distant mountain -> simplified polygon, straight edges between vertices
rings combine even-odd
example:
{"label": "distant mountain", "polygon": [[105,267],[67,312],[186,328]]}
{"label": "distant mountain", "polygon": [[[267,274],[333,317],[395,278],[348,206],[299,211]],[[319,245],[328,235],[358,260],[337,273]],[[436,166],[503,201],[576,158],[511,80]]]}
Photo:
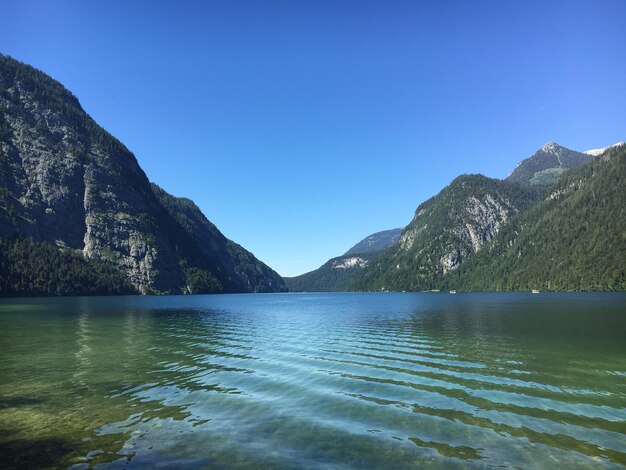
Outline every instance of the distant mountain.
{"label": "distant mountain", "polygon": [[283,278],[290,291],[303,292],[343,291],[348,288],[354,275],[364,268],[377,254],[398,242],[402,229],[392,229],[371,234],[356,244],[343,255],[329,260],[316,270],[294,277]]}
{"label": "distant mountain", "polygon": [[290,292],[324,292],[343,291],[348,290],[353,277],[369,263],[371,259],[376,253],[366,253],[368,254],[342,256],[334,258],[328,261],[319,268],[313,271],[294,277],[288,277],[284,278],[285,283]]}
{"label": "distant mountain", "polygon": [[[0,54],[0,237],[6,241],[3,246],[23,251],[23,255],[13,256],[3,253],[4,266],[0,276],[0,295],[35,294],[94,293],[87,285],[80,286],[85,264],[75,260],[78,252],[89,266],[95,266],[111,280],[111,294],[124,288],[110,272],[117,272],[139,293],[184,293],[278,291],[286,289],[280,277],[251,254],[224,237],[201,213],[191,201],[175,198],[150,183],[131,152],[90,118],[73,95],[60,84],[40,71]],[[68,256],[51,257],[52,262],[68,265],[50,267],[62,274],[63,282],[59,285],[60,277],[41,279],[45,274],[34,272],[36,264],[28,267],[14,264],[31,251],[47,252],[42,243],[67,251]],[[36,278],[42,288],[26,292]],[[74,290],[59,289],[60,285],[70,285],[75,278]],[[104,285],[97,293],[108,293]],[[29,237],[34,243],[21,243]]]}
{"label": "distant mountain", "polygon": [[377,252],[385,249],[397,242],[403,229],[401,228],[400,228],[378,232],[368,236],[356,244],[345,253],[344,256],[354,255]]}
{"label": "distant mountain", "polygon": [[417,208],[414,218],[402,233],[399,242],[370,263],[353,278],[349,287],[356,290],[406,290],[419,291],[439,288],[441,281],[446,274],[457,269],[476,254],[495,237],[499,230],[514,216],[530,207],[539,196],[539,192],[531,187],[511,182],[488,178],[482,175],[461,175],[437,195],[423,203]]}
{"label": "distant mountain", "polygon": [[497,235],[489,247],[446,279],[441,287],[472,290],[626,290],[626,144],[610,147],[589,163],[568,171],[544,198],[527,211],[514,218]]}
{"label": "distant mountain", "polygon": [[592,154],[583,153],[568,149],[553,142],[548,142],[532,156],[520,162],[513,171],[507,178],[507,181],[535,186],[548,186],[555,183],[561,175],[567,170],[588,162],[593,158]]}

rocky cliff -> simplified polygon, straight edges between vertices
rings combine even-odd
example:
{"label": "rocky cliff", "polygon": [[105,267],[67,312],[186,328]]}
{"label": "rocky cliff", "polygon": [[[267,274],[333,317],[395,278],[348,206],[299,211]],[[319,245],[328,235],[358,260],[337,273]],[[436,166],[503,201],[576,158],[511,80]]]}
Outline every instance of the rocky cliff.
{"label": "rocky cliff", "polygon": [[401,234],[398,244],[370,261],[365,268],[355,275],[348,288],[355,290],[421,290],[438,289],[495,290],[623,290],[626,285],[626,274],[623,261],[626,251],[624,208],[626,204],[625,184],[626,145],[621,143],[582,154],[549,142],[530,158],[521,162],[506,180],[495,180],[479,175],[461,175],[437,195],[419,206],[412,221]]}
{"label": "rocky cliff", "polygon": [[419,206],[412,221],[403,231],[398,243],[377,259],[371,261],[363,271],[355,276],[352,287],[358,290],[426,290],[437,288],[442,278],[472,257],[491,241],[508,220],[531,205],[538,196],[537,191],[527,187],[478,175],[463,175],[458,177],[438,194]]}
{"label": "rocky cliff", "polygon": [[[87,115],[76,98],[60,84],[38,70],[5,56],[0,57],[0,238],[30,237],[38,241],[82,250],[85,257],[108,261],[118,267],[139,291],[164,293],[269,290],[283,290],[284,286],[276,274],[243,249],[211,253],[212,239],[207,240],[181,226],[176,214],[166,209],[131,152]],[[241,266],[242,256],[247,265],[238,270],[231,266]]]}
{"label": "rocky cliff", "polygon": [[511,220],[497,235],[491,244],[479,254],[445,279],[444,287],[472,290],[620,290],[626,290],[626,171],[626,145],[617,145],[606,149],[589,163],[568,171],[545,196],[528,210]]}

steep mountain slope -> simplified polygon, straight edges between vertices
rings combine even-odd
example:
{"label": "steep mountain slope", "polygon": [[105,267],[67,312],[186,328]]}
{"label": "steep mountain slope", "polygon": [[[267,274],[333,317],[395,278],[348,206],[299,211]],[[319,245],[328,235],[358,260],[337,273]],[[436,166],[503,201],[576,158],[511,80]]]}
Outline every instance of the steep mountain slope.
{"label": "steep mountain slope", "polygon": [[345,253],[344,256],[378,252],[383,250],[397,243],[402,232],[403,228],[398,228],[389,230],[378,232],[368,236],[356,244]]}
{"label": "steep mountain slope", "polygon": [[133,286],[141,291],[166,293],[239,291],[246,281],[239,282],[229,275],[228,268],[214,262],[217,257],[209,257],[199,241],[180,225],[156,197],[150,183],[131,152],[126,147],[96,124],[84,111],[75,97],[59,83],[33,68],[0,54],[0,237],[9,238],[31,237],[37,241],[81,250],[86,257],[109,262],[126,275]]}
{"label": "steep mountain slope", "polygon": [[240,292],[273,292],[285,290],[284,282],[278,274],[266,265],[260,262],[249,252],[234,242],[226,238],[204,215],[194,202],[186,198],[178,198],[171,195],[152,182],[152,189],[158,200],[169,213],[185,230],[197,244],[201,252],[213,265],[218,267],[221,280],[233,290]]}
{"label": "steep mountain slope", "polygon": [[319,268],[313,271],[294,277],[284,278],[285,283],[290,291],[299,292],[322,292],[347,290],[353,277],[360,271],[374,258],[382,251],[397,243],[402,229],[393,229],[375,233],[364,238],[347,251],[344,255],[330,259]]}
{"label": "steep mountain slope", "polygon": [[579,152],[565,148],[553,142],[548,142],[538,151],[532,156],[520,162],[508,177],[507,181],[524,184],[529,184],[535,186],[548,186],[555,183],[561,175],[567,170],[588,162],[593,158],[593,155]]}
{"label": "steep mountain slope", "polygon": [[356,290],[426,290],[438,288],[444,275],[454,270],[481,250],[484,245],[492,240],[507,221],[518,213],[527,209],[537,198],[539,193],[530,187],[477,175],[463,175],[457,178],[437,195],[419,206],[412,221],[403,231],[398,244],[385,252],[354,277],[350,287]]}
{"label": "steep mountain slope", "polygon": [[443,286],[476,290],[626,290],[626,145],[612,147],[588,164],[567,172],[550,192],[545,199],[515,219],[498,233],[491,246],[461,268],[447,277]]}

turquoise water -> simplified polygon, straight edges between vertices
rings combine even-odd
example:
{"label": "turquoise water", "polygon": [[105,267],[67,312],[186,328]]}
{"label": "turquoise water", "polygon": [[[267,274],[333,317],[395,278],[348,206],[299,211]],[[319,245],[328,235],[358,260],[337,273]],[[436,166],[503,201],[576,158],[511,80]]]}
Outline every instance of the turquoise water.
{"label": "turquoise water", "polygon": [[0,468],[449,468],[453,467],[562,468],[622,467],[626,465],[626,294],[512,294],[382,293],[378,294],[280,294],[211,296],[26,299],[0,301]]}

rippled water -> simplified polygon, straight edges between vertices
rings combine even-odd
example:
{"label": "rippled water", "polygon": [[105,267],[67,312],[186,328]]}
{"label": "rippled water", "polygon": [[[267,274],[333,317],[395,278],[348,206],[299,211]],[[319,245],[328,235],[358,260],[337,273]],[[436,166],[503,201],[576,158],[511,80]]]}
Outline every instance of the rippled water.
{"label": "rippled water", "polygon": [[297,294],[164,297],[139,297],[7,300],[0,302],[0,468],[70,467],[77,468],[408,468],[492,467],[541,468],[620,467],[626,465],[626,295],[622,294]]}

